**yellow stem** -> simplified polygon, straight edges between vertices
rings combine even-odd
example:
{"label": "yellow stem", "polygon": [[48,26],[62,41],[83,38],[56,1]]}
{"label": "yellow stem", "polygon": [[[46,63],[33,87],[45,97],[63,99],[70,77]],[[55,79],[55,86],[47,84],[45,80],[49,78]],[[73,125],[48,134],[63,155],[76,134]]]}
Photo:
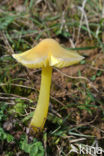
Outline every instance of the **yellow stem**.
{"label": "yellow stem", "polygon": [[40,131],[43,129],[47,116],[49,104],[50,91],[51,79],[52,71],[52,67],[46,67],[42,68],[41,78],[41,82],[40,93],[38,103],[36,108],[32,119],[30,125],[35,132]]}

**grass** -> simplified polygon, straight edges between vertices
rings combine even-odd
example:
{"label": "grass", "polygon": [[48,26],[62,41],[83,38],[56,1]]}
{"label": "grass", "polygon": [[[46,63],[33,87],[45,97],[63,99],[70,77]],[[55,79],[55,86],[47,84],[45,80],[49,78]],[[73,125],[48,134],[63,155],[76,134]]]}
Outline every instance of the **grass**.
{"label": "grass", "polygon": [[[1,145],[0,150],[0,155],[11,156],[19,155],[24,156],[28,155],[33,156],[43,156],[41,155],[50,156],[72,156],[75,154],[70,152],[71,144],[76,146],[79,144],[89,145],[90,147],[96,140],[96,145],[104,149],[103,143],[104,141],[104,78],[104,34],[103,30],[104,24],[104,14],[103,16],[104,5],[102,0],[73,1],[65,0],[59,2],[55,0],[43,1],[35,1],[31,0],[19,1],[14,2],[13,0],[0,2],[0,9],[0,141]],[[48,116],[43,133],[39,135],[35,135],[29,132],[28,126],[37,102],[40,83],[40,69],[33,70],[29,70],[16,62],[11,56],[14,53],[20,53],[34,46],[42,39],[52,37],[53,38],[60,42],[65,48],[69,48],[77,51],[86,58],[78,65],[60,70],[54,69],[52,79],[50,107]]]}

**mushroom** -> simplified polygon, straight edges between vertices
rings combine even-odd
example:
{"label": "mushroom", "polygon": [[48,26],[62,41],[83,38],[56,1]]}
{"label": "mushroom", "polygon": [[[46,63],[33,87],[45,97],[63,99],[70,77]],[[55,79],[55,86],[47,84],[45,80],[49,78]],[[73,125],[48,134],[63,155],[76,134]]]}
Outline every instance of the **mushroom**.
{"label": "mushroom", "polygon": [[27,51],[20,54],[13,54],[13,56],[17,61],[21,63],[25,66],[32,69],[37,68],[42,68],[41,79],[41,84],[39,98],[37,106],[33,115],[32,119],[30,123],[30,127],[34,130],[34,132],[42,131],[43,128],[47,117],[49,103],[50,91],[51,82],[52,68],[53,66],[59,68],[61,68],[69,66],[77,63],[81,61],[84,57],[80,56],[78,53],[71,50],[63,49],[65,48],[61,47],[59,43],[53,39],[44,39],[37,45],[33,48]]}

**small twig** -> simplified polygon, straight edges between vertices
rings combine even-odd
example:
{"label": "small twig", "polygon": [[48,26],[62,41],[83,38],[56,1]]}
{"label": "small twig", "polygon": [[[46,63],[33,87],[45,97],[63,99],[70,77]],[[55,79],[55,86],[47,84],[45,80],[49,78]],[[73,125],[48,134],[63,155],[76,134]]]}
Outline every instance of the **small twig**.
{"label": "small twig", "polygon": [[97,70],[104,72],[104,69],[96,67],[90,66],[92,65],[87,65],[88,67],[92,69]]}
{"label": "small twig", "polygon": [[77,77],[68,75],[63,72],[60,70],[56,68],[55,67],[56,71],[57,71],[64,75],[65,76],[72,79],[82,79],[88,81],[91,87],[97,92],[99,92],[89,79],[85,77],[81,76]]}
{"label": "small twig", "polygon": [[53,109],[51,109],[51,112],[53,112],[48,114],[53,114],[54,116],[54,113],[57,117],[62,118],[62,117],[58,112]]}
{"label": "small twig", "polygon": [[17,84],[11,83],[12,84],[6,83],[0,83],[0,86],[5,86],[9,85],[14,86],[25,88],[35,90],[34,88],[27,86]]}
{"label": "small twig", "polygon": [[52,95],[51,98],[52,99],[59,103],[60,105],[65,106],[65,104],[64,104],[60,101],[54,97]]}
{"label": "small twig", "polygon": [[90,82],[90,80],[85,77],[81,76],[77,77],[69,75],[68,75],[60,70],[56,68],[54,68],[54,69],[65,76],[70,78],[73,79],[83,79]]}
{"label": "small twig", "polygon": [[102,132],[103,134],[104,132],[104,130],[101,129],[91,124],[90,126],[95,128]]}
{"label": "small twig", "polygon": [[15,103],[13,102],[5,102],[5,104],[10,105],[15,105]]}
{"label": "small twig", "polygon": [[[0,99],[7,100],[13,100],[17,99],[17,97],[0,97]],[[21,99],[27,100],[27,99],[27,98],[22,97],[18,97]],[[31,100],[29,99],[28,99],[29,102]]]}
{"label": "small twig", "polygon": [[81,141],[86,140],[86,138],[80,138],[71,140],[70,139],[70,143],[73,143]]}
{"label": "small twig", "polygon": [[10,99],[14,100],[14,99],[18,98],[29,101],[32,100],[25,97],[22,97],[14,94],[2,93],[0,93],[0,95],[12,96],[14,97],[0,97],[1,99],[5,99],[6,100]]}

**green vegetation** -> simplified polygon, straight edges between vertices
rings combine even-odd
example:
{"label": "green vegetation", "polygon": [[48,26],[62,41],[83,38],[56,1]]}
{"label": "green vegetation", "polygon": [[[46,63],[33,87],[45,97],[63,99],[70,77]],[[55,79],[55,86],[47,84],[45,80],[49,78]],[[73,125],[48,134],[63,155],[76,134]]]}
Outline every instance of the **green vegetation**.
{"label": "green vegetation", "polygon": [[[104,31],[103,33],[104,25],[104,7],[103,0],[65,0],[61,1],[51,0],[45,1],[47,0],[33,1],[34,0],[16,1],[9,0],[0,2],[0,156],[14,156],[18,155],[23,156],[65,156],[72,156],[76,153],[69,153],[71,148],[71,144],[77,146],[77,144],[91,145],[96,141],[98,146],[104,149],[103,141],[104,143]],[[60,70],[54,69],[53,73],[51,91],[51,96],[49,112],[43,133],[37,135],[33,134],[28,127],[37,102],[40,83],[40,70],[37,69],[33,70],[29,70],[18,63],[11,57],[13,53],[20,53],[29,49],[37,44],[42,39],[51,37],[55,39],[66,48],[76,50],[82,55],[85,56],[85,60],[82,60],[80,64],[72,67]]]}
{"label": "green vegetation", "polygon": [[44,156],[44,150],[41,142],[40,142],[35,139],[34,138],[33,143],[29,144],[28,145],[27,141],[26,137],[21,139],[23,140],[20,142],[20,145],[21,149],[27,153],[29,153],[30,156]]}

